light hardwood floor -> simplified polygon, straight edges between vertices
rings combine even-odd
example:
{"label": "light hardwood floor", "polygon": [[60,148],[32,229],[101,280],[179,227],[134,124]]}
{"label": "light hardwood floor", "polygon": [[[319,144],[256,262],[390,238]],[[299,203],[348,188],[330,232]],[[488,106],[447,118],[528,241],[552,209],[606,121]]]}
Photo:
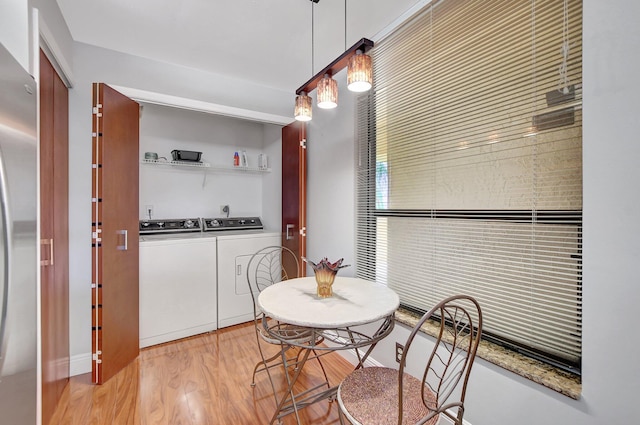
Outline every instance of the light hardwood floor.
{"label": "light hardwood floor", "polygon": [[[51,425],[136,425],[140,424],[159,425],[237,425],[268,424],[276,406],[265,371],[256,375],[256,387],[251,387],[251,373],[259,357],[253,323],[223,329],[216,332],[143,349],[136,361],[103,385],[90,384],[90,374],[72,377],[64,391],[62,399],[52,419]],[[324,400],[301,410],[300,418],[303,425],[339,424],[337,403]],[[353,369],[352,365],[335,352],[323,357],[323,362],[332,385],[336,385]],[[316,362],[309,361],[299,379],[300,388],[312,386],[322,381],[321,371]],[[272,375],[281,395],[286,387],[286,378],[280,366]],[[283,419],[285,425],[295,424],[295,418],[291,415]],[[267,353],[276,353],[272,346]]]}

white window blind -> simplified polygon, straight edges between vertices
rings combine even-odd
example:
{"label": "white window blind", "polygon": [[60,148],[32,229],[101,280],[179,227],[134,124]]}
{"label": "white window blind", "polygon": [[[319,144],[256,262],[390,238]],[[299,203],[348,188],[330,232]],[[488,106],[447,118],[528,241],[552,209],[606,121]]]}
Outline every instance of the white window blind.
{"label": "white window blind", "polygon": [[357,275],[383,282],[399,292],[403,305],[425,311],[446,296],[462,292],[477,297],[485,316],[485,333],[544,358],[579,368],[581,353],[582,105],[582,5],[580,1],[539,0],[489,1],[443,0],[433,3],[374,47],[374,91],[360,98],[357,109]]}

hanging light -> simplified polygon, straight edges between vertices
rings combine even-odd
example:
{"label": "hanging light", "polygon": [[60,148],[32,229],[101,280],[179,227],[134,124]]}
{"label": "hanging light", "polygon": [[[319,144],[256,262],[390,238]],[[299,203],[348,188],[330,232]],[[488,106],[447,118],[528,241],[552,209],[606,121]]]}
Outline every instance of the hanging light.
{"label": "hanging light", "polygon": [[325,74],[323,78],[318,82],[317,91],[317,106],[324,109],[331,109],[337,107],[338,93],[338,85],[336,80],[332,78],[329,74]]}
{"label": "hanging light", "polygon": [[301,92],[298,96],[297,94],[295,101],[294,116],[297,121],[310,121],[312,118],[312,101],[311,97],[306,94],[306,92]]}
{"label": "hanging light", "polygon": [[[317,107],[328,109],[337,107],[338,89],[338,84],[332,77],[346,67],[348,68],[347,77],[348,89],[355,92],[362,92],[368,90],[372,87],[372,58],[365,53],[375,45],[372,41],[365,38],[362,38],[309,80],[296,90],[295,111],[295,119],[301,121],[310,121],[312,117],[312,101],[308,94],[317,88]],[[314,68],[314,4],[320,0],[310,0],[312,4],[311,11],[311,69],[313,74]],[[345,0],[345,49],[347,37],[346,29],[347,23],[346,14],[347,8]]]}
{"label": "hanging light", "polygon": [[[305,122],[311,121],[312,117],[312,100],[310,96],[308,96],[306,90],[298,90],[296,93],[294,115],[295,120]],[[313,5],[320,0],[312,0],[311,9],[311,68],[312,74],[314,69],[314,10]]]}
{"label": "hanging light", "polygon": [[369,90],[372,86],[372,61],[371,57],[360,50],[357,50],[355,55],[350,58],[348,63],[347,76],[348,90],[355,92],[363,92]]}

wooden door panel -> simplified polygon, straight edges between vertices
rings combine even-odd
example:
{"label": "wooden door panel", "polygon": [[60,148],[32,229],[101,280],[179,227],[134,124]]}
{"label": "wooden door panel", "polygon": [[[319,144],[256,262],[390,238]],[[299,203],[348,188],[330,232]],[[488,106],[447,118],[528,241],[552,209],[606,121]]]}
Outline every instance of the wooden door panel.
{"label": "wooden door panel", "polygon": [[40,56],[40,79],[39,83],[40,97],[40,224],[41,254],[41,320],[42,390],[42,418],[43,424],[47,424],[53,414],[57,401],[57,389],[55,363],[56,355],[55,290],[54,268],[50,263],[54,225],[53,221],[54,173],[53,155],[54,151],[54,111],[52,105],[54,94],[53,76],[54,69],[41,51]]}
{"label": "wooden door panel", "polygon": [[138,314],[139,302],[138,279],[138,169],[139,105],[135,102],[104,84],[94,83],[94,133],[93,220],[93,272],[95,288],[92,308],[93,314],[94,381],[102,384],[135,359],[139,351],[139,327]]}
{"label": "wooden door panel", "polygon": [[[300,259],[306,256],[306,124],[301,122],[295,122],[283,127],[282,132],[282,229],[283,235],[282,244],[293,251]],[[304,264],[301,262],[301,269],[300,276],[306,275]]]}
{"label": "wooden door panel", "polygon": [[68,147],[68,89],[58,75],[54,73],[53,95],[54,120],[53,124],[55,139],[53,150],[54,163],[53,178],[54,182],[53,215],[55,248],[54,253],[54,274],[56,307],[55,311],[56,333],[56,358],[55,371],[57,400],[61,397],[69,376],[70,359],[69,346],[69,289],[68,285],[69,277],[68,187],[68,160],[69,156]]}
{"label": "wooden door panel", "polygon": [[41,339],[42,371],[42,424],[47,425],[61,397],[69,376],[69,341],[68,243],[68,90],[43,52],[40,51],[40,223],[41,257],[44,261],[41,265],[41,323],[42,335]]}

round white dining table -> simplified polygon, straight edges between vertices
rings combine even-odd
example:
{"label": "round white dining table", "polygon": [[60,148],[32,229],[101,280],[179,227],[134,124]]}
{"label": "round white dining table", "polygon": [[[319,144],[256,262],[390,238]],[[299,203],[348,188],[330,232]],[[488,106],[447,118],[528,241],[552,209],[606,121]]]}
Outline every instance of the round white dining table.
{"label": "round white dining table", "polygon": [[261,291],[258,297],[258,304],[262,311],[268,316],[279,321],[290,324],[320,329],[330,329],[348,327],[371,323],[389,316],[395,312],[399,305],[399,297],[394,291],[385,285],[357,278],[336,276],[333,286],[333,296],[324,298],[319,297],[316,293],[316,284],[315,277],[307,277],[292,279],[280,282],[270,286]]}

